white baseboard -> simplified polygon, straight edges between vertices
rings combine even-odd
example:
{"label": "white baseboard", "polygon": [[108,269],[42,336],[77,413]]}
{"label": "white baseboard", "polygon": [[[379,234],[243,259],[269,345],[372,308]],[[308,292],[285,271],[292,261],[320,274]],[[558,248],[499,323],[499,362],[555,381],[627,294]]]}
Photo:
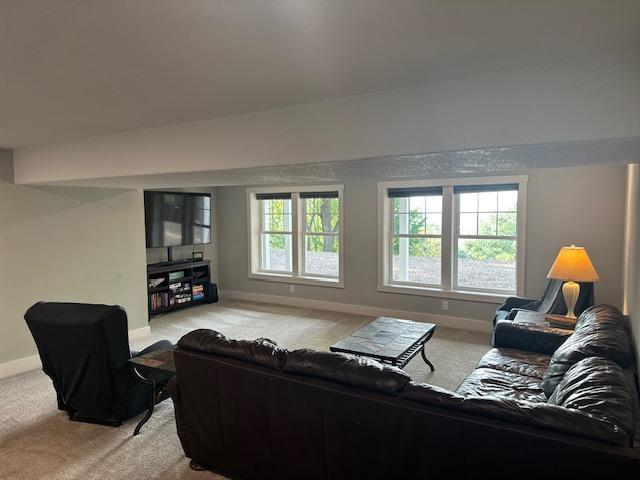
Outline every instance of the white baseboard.
{"label": "white baseboard", "polygon": [[130,342],[144,338],[150,335],[151,334],[151,330],[149,325],[147,325],[147,326],[132,330],[129,330],[128,334],[129,340]]}
{"label": "white baseboard", "polygon": [[332,311],[376,317],[381,316],[386,316],[438,324],[439,326],[485,333],[491,333],[491,322],[487,321],[421,312],[414,312],[370,306],[334,302],[296,297],[281,296],[229,290],[220,290],[220,296],[232,299],[293,306],[298,307]]}
{"label": "white baseboard", "polygon": [[42,367],[39,355],[34,355],[21,358],[15,360],[0,364],[0,379],[10,377],[18,374],[37,369],[42,368]]}
{"label": "white baseboard", "polygon": [[[32,370],[41,369],[42,367],[39,355],[34,355],[21,358],[15,360],[0,364],[0,379],[6,378],[30,371]],[[151,334],[150,326],[147,326],[128,331],[129,341],[141,339]]]}

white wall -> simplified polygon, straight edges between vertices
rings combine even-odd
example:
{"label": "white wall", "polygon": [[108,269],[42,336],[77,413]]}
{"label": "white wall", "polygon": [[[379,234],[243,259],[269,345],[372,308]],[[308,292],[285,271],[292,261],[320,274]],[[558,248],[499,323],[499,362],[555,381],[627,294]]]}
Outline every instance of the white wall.
{"label": "white wall", "polygon": [[628,56],[579,62],[572,62],[503,72],[438,83],[211,120],[18,149],[15,153],[15,170],[17,183],[33,183],[156,173],[185,172],[286,164],[322,162],[360,158],[485,147],[636,136],[640,136],[640,59]]}
{"label": "white wall", "polygon": [[627,198],[625,259],[627,268],[625,278],[625,313],[629,315],[634,338],[637,366],[640,371],[640,235],[637,230],[640,226],[640,164],[632,164],[628,166],[627,177]]}
{"label": "white wall", "polygon": [[127,309],[130,330],[147,326],[145,252],[143,199],[141,191],[86,188],[38,187],[19,186],[12,183],[13,177],[10,151],[0,151],[0,259],[0,367],[7,362],[36,354],[36,349],[23,317],[28,307],[39,300],[119,304]]}
{"label": "white wall", "polygon": [[[574,243],[586,247],[602,279],[596,286],[596,302],[613,304],[620,307],[622,302],[622,256],[625,191],[625,165],[600,165],[587,167],[535,169],[525,172],[528,176],[525,296],[539,297],[547,282],[546,275],[560,247]],[[346,179],[344,183],[345,233],[345,289],[299,285],[295,286],[295,297],[423,313],[427,313],[491,321],[496,308],[495,304],[449,299],[449,311],[443,312],[440,298],[377,292],[377,182],[371,179]],[[246,197],[246,187],[219,187],[218,192],[218,211],[220,270],[220,286],[222,290],[291,297],[288,284],[248,279]]]}

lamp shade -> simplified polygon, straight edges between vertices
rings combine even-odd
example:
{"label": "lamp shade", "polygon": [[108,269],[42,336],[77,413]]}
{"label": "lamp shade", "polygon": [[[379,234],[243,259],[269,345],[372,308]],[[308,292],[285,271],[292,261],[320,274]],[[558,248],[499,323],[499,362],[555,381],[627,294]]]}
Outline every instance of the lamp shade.
{"label": "lamp shade", "polygon": [[594,282],[600,279],[586,251],[583,247],[577,247],[573,245],[569,247],[562,247],[559,252],[547,276],[547,278],[578,282]]}

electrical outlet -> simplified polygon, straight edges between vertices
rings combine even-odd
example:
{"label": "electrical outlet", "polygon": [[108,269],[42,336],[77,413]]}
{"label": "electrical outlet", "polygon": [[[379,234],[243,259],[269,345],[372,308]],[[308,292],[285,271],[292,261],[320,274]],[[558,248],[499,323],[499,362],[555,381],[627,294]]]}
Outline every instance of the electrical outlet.
{"label": "electrical outlet", "polygon": [[289,293],[291,294],[295,293],[295,285],[290,285],[289,288]]}
{"label": "electrical outlet", "polygon": [[449,302],[447,300],[443,300],[442,303],[442,310],[447,311],[449,308]]}

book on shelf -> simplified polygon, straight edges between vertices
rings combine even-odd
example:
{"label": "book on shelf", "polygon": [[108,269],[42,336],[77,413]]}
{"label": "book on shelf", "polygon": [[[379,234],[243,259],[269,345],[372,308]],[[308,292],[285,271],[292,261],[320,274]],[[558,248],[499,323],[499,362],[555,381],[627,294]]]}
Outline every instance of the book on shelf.
{"label": "book on shelf", "polygon": [[172,297],[170,300],[170,304],[172,305],[177,304],[181,304],[186,303],[191,301],[191,297],[189,296],[190,297],[180,298]]}
{"label": "book on shelf", "polygon": [[179,293],[190,292],[191,290],[191,284],[187,282],[177,282],[179,283],[174,283],[169,285],[169,289],[170,289],[172,294],[175,293]]}
{"label": "book on shelf", "polygon": [[154,293],[149,296],[151,305],[151,309],[154,310],[169,306],[169,297],[168,293]]}
{"label": "book on shelf", "polygon": [[185,271],[178,271],[174,272],[170,272],[169,275],[169,279],[170,281],[178,279],[186,276]]}
{"label": "book on shelf", "polygon": [[194,285],[192,291],[193,295],[193,299],[194,301],[198,300],[202,300],[205,296],[204,291],[204,285],[200,284],[198,285]]}
{"label": "book on shelf", "polygon": [[150,288],[157,288],[163,284],[166,278],[162,277],[157,277],[155,278],[150,278],[148,282],[149,289]]}

